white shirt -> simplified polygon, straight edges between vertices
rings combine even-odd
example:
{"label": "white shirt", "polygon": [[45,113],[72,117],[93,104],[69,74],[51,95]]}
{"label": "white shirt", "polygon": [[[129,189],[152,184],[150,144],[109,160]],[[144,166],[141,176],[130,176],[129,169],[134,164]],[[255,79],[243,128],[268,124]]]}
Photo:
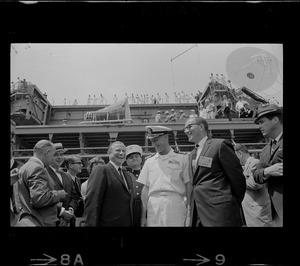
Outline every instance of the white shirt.
{"label": "white shirt", "polygon": [[207,136],[205,137],[199,141],[198,145],[199,145],[197,149],[197,153],[196,162],[197,162],[201,152],[204,145],[204,144],[208,138]]}
{"label": "white shirt", "polygon": [[56,169],[50,165],[48,166],[52,169],[59,179],[61,183],[62,184],[63,184],[62,180],[62,176],[61,175],[58,171],[58,169]]}
{"label": "white shirt", "polygon": [[276,141],[276,143],[280,140],[281,136],[283,133],[282,131],[275,139]]}
{"label": "white shirt", "polygon": [[146,160],[138,179],[137,182],[141,183],[149,187],[149,196],[154,193],[163,191],[176,192],[181,195],[185,197],[186,189],[185,184],[190,181],[190,178],[188,168],[188,156],[184,154],[177,153],[176,154],[172,148],[169,153],[165,155],[160,155],[157,153],[153,156]]}

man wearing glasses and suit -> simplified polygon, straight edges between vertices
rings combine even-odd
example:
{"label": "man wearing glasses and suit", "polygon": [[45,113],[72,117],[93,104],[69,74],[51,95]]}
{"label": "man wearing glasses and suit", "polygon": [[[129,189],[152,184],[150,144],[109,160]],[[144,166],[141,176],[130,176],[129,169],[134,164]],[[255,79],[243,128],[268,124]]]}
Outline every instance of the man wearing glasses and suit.
{"label": "man wearing glasses and suit", "polygon": [[239,160],[236,155],[232,144],[229,140],[223,139],[214,139],[210,137],[208,125],[207,121],[203,118],[199,117],[190,118],[186,121],[184,131],[188,138],[189,142],[195,143],[196,147],[189,155],[190,171],[193,178],[192,182],[193,188],[191,203],[191,208],[192,226],[201,227],[240,227],[245,225],[244,217],[242,211],[241,203],[244,197],[246,188],[245,178]]}
{"label": "man wearing glasses and suit", "polygon": [[83,165],[81,159],[82,158],[78,155],[67,155],[65,159],[66,169],[67,167],[67,174],[71,177],[74,186],[78,201],[77,202],[77,208],[78,209],[74,210],[74,215],[77,217],[82,217],[82,216],[84,212],[84,206],[83,199],[81,193],[81,184],[80,180],[77,176],[77,174],[81,173]]}

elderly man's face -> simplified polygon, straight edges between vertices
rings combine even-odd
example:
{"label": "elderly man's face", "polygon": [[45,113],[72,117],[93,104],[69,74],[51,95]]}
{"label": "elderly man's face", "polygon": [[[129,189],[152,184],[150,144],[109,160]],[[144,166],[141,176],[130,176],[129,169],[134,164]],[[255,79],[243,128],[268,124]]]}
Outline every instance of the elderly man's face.
{"label": "elderly man's face", "polygon": [[110,160],[114,162],[116,165],[121,166],[124,162],[125,160],[126,148],[124,144],[114,144],[109,152],[109,156]]}
{"label": "elderly man's face", "polygon": [[55,152],[53,160],[51,163],[51,167],[52,166],[55,168],[59,168],[61,166],[64,161],[64,153],[62,152]]}

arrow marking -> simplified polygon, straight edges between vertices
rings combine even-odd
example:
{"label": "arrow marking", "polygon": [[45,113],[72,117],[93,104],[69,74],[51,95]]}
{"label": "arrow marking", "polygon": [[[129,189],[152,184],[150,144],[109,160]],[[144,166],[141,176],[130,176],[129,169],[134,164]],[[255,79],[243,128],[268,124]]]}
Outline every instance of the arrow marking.
{"label": "arrow marking", "polygon": [[198,254],[195,255],[199,257],[199,259],[182,259],[185,261],[193,261],[200,262],[195,265],[200,265],[204,263],[206,263],[210,261],[209,259],[202,256]]}
{"label": "arrow marking", "polygon": [[[30,259],[32,261],[45,261],[45,263],[41,264],[33,264],[36,265],[46,265],[55,261],[57,261],[57,259],[51,256],[44,253],[43,255],[49,258],[44,258]],[[54,265],[53,263],[52,265]]]}

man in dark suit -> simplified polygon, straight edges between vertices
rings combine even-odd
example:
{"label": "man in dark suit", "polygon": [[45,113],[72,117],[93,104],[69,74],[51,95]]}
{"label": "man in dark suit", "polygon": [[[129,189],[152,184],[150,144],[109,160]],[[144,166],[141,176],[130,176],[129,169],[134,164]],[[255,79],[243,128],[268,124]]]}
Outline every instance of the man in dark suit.
{"label": "man in dark suit", "polygon": [[206,120],[200,117],[190,118],[186,122],[184,131],[187,136],[189,141],[195,143],[196,147],[189,155],[190,169],[190,173],[193,178],[193,190],[191,202],[191,208],[192,226],[237,227],[245,225],[242,213],[241,203],[244,197],[246,188],[246,184],[242,168],[236,155],[232,144],[229,140],[219,139],[213,139],[208,136],[208,124]]}
{"label": "man in dark suit", "polygon": [[258,115],[254,122],[259,125],[259,128],[265,138],[270,138],[271,140],[269,144],[265,146],[260,155],[260,160],[253,173],[255,181],[260,184],[267,183],[268,191],[271,199],[272,209],[272,217],[274,222],[274,226],[281,227],[283,224],[283,193],[282,189],[283,185],[283,131],[282,108],[281,108],[274,104],[263,106],[258,110]]}
{"label": "man in dark suit", "polygon": [[102,226],[127,227],[132,226],[131,211],[131,196],[132,182],[131,178],[127,172],[122,170],[122,165],[125,161],[126,147],[122,142],[118,141],[111,143],[108,149],[108,153],[110,161],[105,165],[100,165],[91,173],[87,187],[87,193],[85,201],[85,226]]}
{"label": "man in dark suit", "polygon": [[68,194],[63,201],[62,204],[58,204],[58,213],[59,221],[56,225],[63,227],[68,226],[75,227],[75,220],[74,213],[77,208],[77,203],[78,199],[71,177],[69,176],[60,168],[64,160],[63,154],[68,150],[64,149],[62,143],[54,143],[56,150],[54,155],[54,159],[46,169],[55,183],[55,187],[57,190],[64,189]]}
{"label": "man in dark suit", "polygon": [[77,207],[74,213],[76,217],[82,217],[84,212],[84,204],[83,199],[81,193],[81,182],[77,174],[81,173],[82,171],[83,164],[80,156],[78,155],[69,155],[65,157],[65,162],[67,170],[67,174],[72,180],[74,189],[77,196]]}
{"label": "man in dark suit", "polygon": [[58,219],[57,214],[57,203],[62,202],[67,194],[63,189],[56,191],[54,182],[45,168],[47,166],[52,162],[55,151],[55,148],[52,142],[45,140],[41,140],[36,143],[33,149],[34,154],[20,169],[19,173],[20,179],[14,184],[14,192],[16,207],[19,212],[19,219],[16,226],[48,226],[55,227]]}

